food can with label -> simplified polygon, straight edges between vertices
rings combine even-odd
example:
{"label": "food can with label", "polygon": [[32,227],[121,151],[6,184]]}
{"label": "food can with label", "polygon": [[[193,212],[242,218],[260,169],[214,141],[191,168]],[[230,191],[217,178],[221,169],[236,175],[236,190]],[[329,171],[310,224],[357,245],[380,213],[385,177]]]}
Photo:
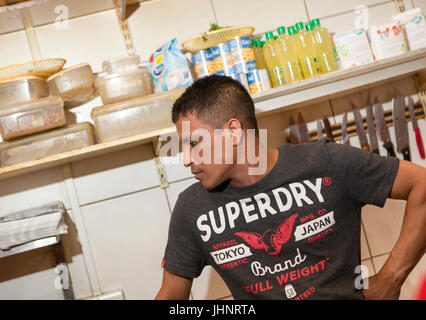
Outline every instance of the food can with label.
{"label": "food can with label", "polygon": [[203,77],[209,75],[209,72],[211,61],[209,61],[210,56],[207,50],[200,50],[192,55],[192,61],[194,68],[194,70],[198,79]]}
{"label": "food can with label", "polygon": [[249,91],[252,94],[265,91],[270,89],[271,88],[271,84],[268,72],[266,69],[262,69],[258,70],[254,70],[246,74],[248,83]]}
{"label": "food can with label", "polygon": [[229,46],[231,53],[232,61],[235,74],[242,73],[246,73],[251,71],[257,69],[254,51],[250,38],[251,37],[236,37],[228,41]]}
{"label": "food can with label", "polygon": [[223,75],[227,75],[234,74],[234,69],[232,64],[232,60],[228,43],[223,43],[209,49],[211,50],[214,72],[214,74]]}
{"label": "food can with label", "polygon": [[228,76],[235,80],[236,80],[242,84],[246,89],[248,91],[249,91],[249,87],[246,75],[245,73],[241,73],[237,74],[232,74]]}

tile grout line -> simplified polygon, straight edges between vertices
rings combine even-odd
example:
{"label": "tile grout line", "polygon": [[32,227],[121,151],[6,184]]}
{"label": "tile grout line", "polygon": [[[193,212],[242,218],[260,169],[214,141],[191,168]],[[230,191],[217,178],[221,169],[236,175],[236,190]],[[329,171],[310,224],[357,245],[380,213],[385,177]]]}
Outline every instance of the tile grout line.
{"label": "tile grout line", "polygon": [[375,274],[376,272],[375,267],[373,262],[372,259],[372,255],[370,245],[367,236],[366,231],[366,227],[365,229],[364,223],[361,216],[361,227],[363,231],[368,251],[373,267],[373,270]]}
{"label": "tile grout line", "polygon": [[306,1],[306,0],[303,1],[305,9],[307,15],[308,21],[311,21],[311,19],[308,8]]}
{"label": "tile grout line", "polygon": [[218,24],[218,21],[216,11],[214,5],[213,0],[210,0],[210,3],[212,8],[214,19],[216,24]]}

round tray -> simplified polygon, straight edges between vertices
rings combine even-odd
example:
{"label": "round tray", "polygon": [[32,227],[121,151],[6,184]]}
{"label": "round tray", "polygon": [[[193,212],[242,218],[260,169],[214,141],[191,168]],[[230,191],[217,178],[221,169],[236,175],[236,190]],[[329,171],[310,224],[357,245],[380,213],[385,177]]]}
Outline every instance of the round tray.
{"label": "round tray", "polygon": [[0,81],[4,81],[26,76],[35,76],[40,77],[46,79],[51,75],[61,70],[66,61],[65,59],[55,58],[51,59],[45,59],[29,61],[28,62],[10,65],[0,68]]}
{"label": "round tray", "polygon": [[254,27],[248,26],[239,26],[237,27],[225,28],[209,32],[204,33],[192,38],[187,40],[182,43],[183,48],[192,53],[195,53],[201,50],[207,49],[215,46],[221,43],[227,42],[227,41],[237,37],[251,36],[254,31]]}

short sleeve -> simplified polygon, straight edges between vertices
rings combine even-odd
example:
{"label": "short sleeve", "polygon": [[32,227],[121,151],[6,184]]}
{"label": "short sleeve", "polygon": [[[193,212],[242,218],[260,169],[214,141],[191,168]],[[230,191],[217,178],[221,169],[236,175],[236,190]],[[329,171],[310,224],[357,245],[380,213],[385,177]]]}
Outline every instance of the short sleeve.
{"label": "short sleeve", "polygon": [[184,205],[184,201],[181,194],[178,199],[173,210],[169,228],[168,239],[163,262],[163,268],[172,273],[189,278],[195,278],[199,276],[204,266],[201,251],[193,233],[190,229],[190,225],[187,220]]}
{"label": "short sleeve", "polygon": [[346,190],[349,196],[361,204],[372,204],[381,207],[383,207],[389,195],[398,171],[400,159],[393,157],[384,157],[375,153],[365,151],[352,146],[334,143],[328,140],[325,144],[328,156],[329,165],[336,170],[338,175],[343,178]]}

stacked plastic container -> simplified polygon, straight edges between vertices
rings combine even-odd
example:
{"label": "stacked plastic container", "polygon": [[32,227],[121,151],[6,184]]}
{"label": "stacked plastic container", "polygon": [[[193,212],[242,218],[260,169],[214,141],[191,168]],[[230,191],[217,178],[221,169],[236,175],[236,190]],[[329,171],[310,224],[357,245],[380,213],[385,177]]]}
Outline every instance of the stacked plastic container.
{"label": "stacked plastic container", "polygon": [[[64,108],[64,100],[61,95],[63,91],[54,91],[56,95],[52,95],[52,91],[45,79],[36,77],[23,77],[0,82],[0,133],[4,141],[0,146],[0,166],[6,166],[25,161],[34,160],[57,153],[72,150],[93,144],[93,128],[87,123],[64,127],[66,123]],[[68,81],[69,85],[73,83]]]}
{"label": "stacked plastic container", "polygon": [[205,76],[214,75],[223,75],[228,76],[238,81],[252,94],[268,90],[271,86],[268,71],[264,68],[258,69],[254,48],[250,37],[235,37],[235,38],[208,49],[198,51],[192,55],[192,61],[197,78],[201,78]]}
{"label": "stacked plastic container", "polygon": [[97,78],[96,82],[96,86],[104,105],[93,109],[90,115],[94,121],[97,139],[101,142],[105,142],[160,129],[167,127],[173,126],[171,119],[171,111],[173,102],[167,94],[158,94],[154,96],[150,95],[153,91],[151,77],[146,67],[139,67],[140,60],[139,56],[130,56],[109,60],[103,62],[103,68],[106,74]]}

